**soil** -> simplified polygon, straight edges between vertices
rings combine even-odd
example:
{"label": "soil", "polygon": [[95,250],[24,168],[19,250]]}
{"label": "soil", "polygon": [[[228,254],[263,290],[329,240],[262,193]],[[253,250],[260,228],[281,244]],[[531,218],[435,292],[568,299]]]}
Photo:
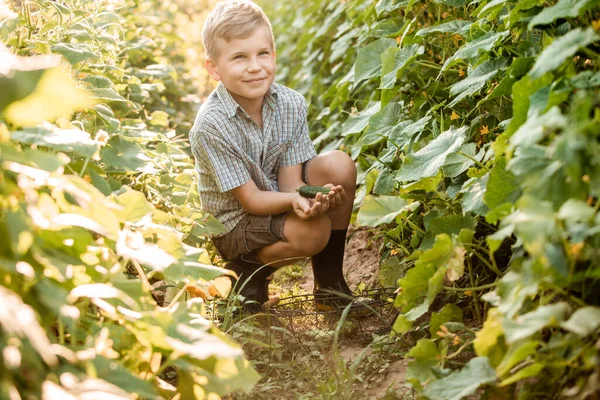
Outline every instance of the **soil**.
{"label": "soil", "polygon": [[[375,234],[367,228],[361,227],[356,227],[351,225],[348,230],[346,247],[344,259],[344,274],[351,289],[355,290],[360,283],[364,283],[366,289],[379,286],[378,274],[380,261],[380,249],[382,242],[382,238],[376,238]],[[313,289],[314,279],[310,265],[306,264],[303,269],[303,275],[299,282],[300,287],[307,292],[311,293]]]}
{"label": "soil", "polygon": [[[381,286],[378,277],[380,262],[380,251],[383,240],[367,228],[350,226],[348,230],[347,241],[344,260],[344,274],[351,289],[355,290],[362,283],[366,289]],[[381,374],[382,378],[370,384],[367,390],[370,399],[383,399],[388,391],[400,390],[405,381],[405,376],[408,362],[404,358],[392,362]],[[340,346],[340,356],[350,365],[363,351],[364,347],[354,344],[342,342]],[[312,292],[314,280],[310,264],[306,263],[303,268],[302,277],[297,280],[299,287],[308,293]],[[370,348],[366,353],[365,357],[373,353]]]}

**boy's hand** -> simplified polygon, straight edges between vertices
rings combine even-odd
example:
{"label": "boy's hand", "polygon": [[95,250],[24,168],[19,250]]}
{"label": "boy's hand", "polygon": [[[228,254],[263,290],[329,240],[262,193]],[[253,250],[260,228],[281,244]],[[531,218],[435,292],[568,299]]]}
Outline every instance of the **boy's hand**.
{"label": "boy's hand", "polygon": [[324,187],[331,188],[331,190],[328,196],[329,200],[329,204],[328,211],[333,211],[337,210],[341,208],[345,201],[346,197],[345,191],[342,185],[325,184]]}
{"label": "boy's hand", "polygon": [[301,219],[306,220],[313,218],[325,213],[329,210],[329,196],[325,196],[320,193],[319,192],[314,199],[310,200],[299,195],[299,194],[293,198],[292,204],[294,213]]}

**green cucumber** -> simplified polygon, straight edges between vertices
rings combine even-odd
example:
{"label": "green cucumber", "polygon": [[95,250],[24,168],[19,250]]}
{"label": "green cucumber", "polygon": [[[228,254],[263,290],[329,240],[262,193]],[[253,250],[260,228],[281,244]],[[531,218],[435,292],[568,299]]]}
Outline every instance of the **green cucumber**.
{"label": "green cucumber", "polygon": [[296,189],[302,197],[309,198],[315,198],[318,193],[322,193],[324,195],[328,195],[331,190],[330,188],[319,186],[312,186],[306,185],[304,186],[303,186],[298,189]]}

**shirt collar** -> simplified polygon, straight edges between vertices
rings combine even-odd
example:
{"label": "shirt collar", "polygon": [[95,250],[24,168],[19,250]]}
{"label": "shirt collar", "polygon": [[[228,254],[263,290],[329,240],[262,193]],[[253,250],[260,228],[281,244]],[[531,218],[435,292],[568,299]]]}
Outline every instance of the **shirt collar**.
{"label": "shirt collar", "polygon": [[[235,100],[230,93],[226,88],[220,80],[217,86],[216,92],[224,107],[228,117],[231,118],[237,113],[238,108],[242,108]],[[265,102],[273,111],[275,108],[276,101],[277,99],[278,91],[274,84],[272,84],[265,95]]]}

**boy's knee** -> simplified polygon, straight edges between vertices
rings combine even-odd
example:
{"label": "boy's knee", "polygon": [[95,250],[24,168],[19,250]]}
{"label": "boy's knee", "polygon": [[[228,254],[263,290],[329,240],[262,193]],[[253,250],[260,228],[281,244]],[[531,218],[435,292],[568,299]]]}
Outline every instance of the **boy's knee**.
{"label": "boy's knee", "polygon": [[342,151],[338,150],[334,150],[326,153],[327,161],[327,165],[326,169],[333,175],[333,180],[337,183],[346,186],[345,184],[350,185],[356,185],[357,170],[355,162],[349,155]]}

